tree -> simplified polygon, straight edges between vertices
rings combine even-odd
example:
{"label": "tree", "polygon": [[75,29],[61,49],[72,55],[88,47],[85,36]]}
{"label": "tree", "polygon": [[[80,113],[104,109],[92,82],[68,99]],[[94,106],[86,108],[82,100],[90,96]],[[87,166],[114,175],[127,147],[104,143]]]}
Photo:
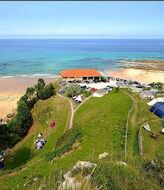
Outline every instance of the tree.
{"label": "tree", "polygon": [[37,97],[40,97],[40,95],[45,86],[45,84],[44,80],[40,78],[38,81],[37,85],[35,85],[35,89],[37,93]]}
{"label": "tree", "polygon": [[41,99],[45,99],[49,98],[55,94],[55,89],[52,83],[51,83],[48,85],[41,91],[40,96]]}
{"label": "tree", "polygon": [[49,98],[53,95],[55,94],[55,89],[52,83],[46,86],[44,81],[43,79],[39,79],[37,85],[36,83],[35,88],[31,87],[26,90],[26,94],[19,99],[17,107],[17,112],[16,114],[7,125],[0,126],[0,149],[14,146],[18,141],[22,139],[23,136],[25,136],[32,124],[33,120],[32,116],[31,111],[32,108],[39,99],[45,99]]}
{"label": "tree", "polygon": [[80,86],[76,84],[73,84],[69,86],[66,90],[67,96],[72,97],[76,95],[77,95],[81,94],[81,90]]}

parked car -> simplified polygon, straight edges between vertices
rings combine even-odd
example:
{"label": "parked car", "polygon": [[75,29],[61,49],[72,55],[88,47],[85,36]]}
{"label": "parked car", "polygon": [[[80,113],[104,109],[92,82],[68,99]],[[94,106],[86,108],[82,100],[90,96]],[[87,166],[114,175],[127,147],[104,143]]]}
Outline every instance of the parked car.
{"label": "parked car", "polygon": [[88,86],[81,86],[81,89],[85,90],[87,87]]}
{"label": "parked car", "polygon": [[98,89],[94,88],[89,89],[93,92],[98,91],[96,90]]}

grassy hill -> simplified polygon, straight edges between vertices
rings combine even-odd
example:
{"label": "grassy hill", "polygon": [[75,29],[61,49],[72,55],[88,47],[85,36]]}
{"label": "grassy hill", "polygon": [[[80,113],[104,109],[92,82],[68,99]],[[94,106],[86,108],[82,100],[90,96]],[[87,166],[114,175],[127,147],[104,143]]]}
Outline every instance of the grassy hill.
{"label": "grassy hill", "polygon": [[[34,123],[27,136],[22,141],[17,144],[13,150],[13,153],[7,158],[6,163],[6,167],[4,171],[0,173],[0,186],[4,189],[22,189],[24,184],[25,183],[30,180],[32,176],[44,176],[50,170],[51,166],[45,158],[47,152],[51,152],[54,148],[55,143],[58,137],[62,135],[66,129],[68,120],[69,112],[69,104],[67,99],[59,97],[55,97],[42,101],[37,102],[33,110]],[[44,149],[37,151],[34,147],[34,142],[39,132],[41,132],[45,138],[47,142]],[[49,129],[49,122],[53,119],[56,121],[57,125],[56,129]]]}
{"label": "grassy hill", "polygon": [[[160,120],[148,111],[148,107],[144,102],[140,100],[138,96],[131,94],[125,90],[121,90],[117,93],[113,92],[108,94],[101,98],[90,97],[75,113],[73,123],[73,128],[78,128],[82,133],[82,139],[77,145],[77,147],[72,149],[71,151],[61,156],[59,156],[52,162],[48,161],[47,155],[55,150],[55,144],[59,138],[64,139],[59,147],[69,139],[69,135],[62,136],[67,129],[70,113],[70,105],[68,99],[57,96],[54,96],[47,100],[37,102],[33,110],[33,115],[34,123],[27,136],[20,142],[16,146],[13,150],[13,152],[6,161],[6,170],[0,173],[0,185],[1,189],[37,189],[42,184],[47,184],[46,189],[56,189],[56,181],[62,176],[60,171],[64,171],[62,173],[69,169],[79,160],[87,160],[99,164],[94,174],[92,183],[95,185],[103,184],[103,189],[130,189],[161,189],[158,181],[151,176],[141,172],[141,166],[142,162],[139,156],[137,136],[138,130],[145,121],[149,121],[154,130],[160,131]],[[162,136],[156,141],[143,131],[143,147],[144,155],[143,160],[156,158],[157,150],[160,150],[164,143]],[[47,142],[43,150],[35,151],[33,143],[39,132],[42,132],[47,141]],[[104,152],[109,152],[109,158],[104,161],[98,161],[98,155]],[[127,159],[125,160],[125,136],[127,127],[128,125],[127,148]],[[53,118],[57,124],[57,129],[50,129],[48,125]],[[126,161],[130,165],[127,167],[121,167],[117,162],[119,161]],[[40,179],[36,182],[33,182],[33,178],[37,176]],[[162,149],[159,154],[159,155],[163,155]],[[24,184],[28,182],[30,183],[25,187]]]}

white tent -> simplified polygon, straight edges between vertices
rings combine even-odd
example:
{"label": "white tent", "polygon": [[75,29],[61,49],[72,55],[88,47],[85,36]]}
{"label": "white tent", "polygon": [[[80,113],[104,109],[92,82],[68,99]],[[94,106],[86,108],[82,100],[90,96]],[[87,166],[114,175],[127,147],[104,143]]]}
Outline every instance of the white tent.
{"label": "white tent", "polygon": [[147,91],[142,91],[140,94],[140,96],[142,99],[149,98],[153,99],[154,97],[153,93],[151,91],[145,90]]}
{"label": "white tent", "polygon": [[164,102],[164,97],[158,97],[160,98],[155,98],[146,104],[150,105],[148,106],[153,106],[155,103],[160,102]]}
{"label": "white tent", "polygon": [[158,102],[164,102],[164,97],[159,97],[157,98],[156,98]]}
{"label": "white tent", "polygon": [[81,95],[78,95],[74,100],[78,102],[82,102],[82,100]]}
{"label": "white tent", "polygon": [[145,130],[150,131],[151,131],[151,129],[149,125],[150,124],[145,124],[144,127]]}
{"label": "white tent", "polygon": [[101,90],[97,90],[94,94],[93,92],[93,97],[101,97],[108,93],[108,91],[104,89],[99,89]]}
{"label": "white tent", "polygon": [[164,127],[161,131],[164,135]]}

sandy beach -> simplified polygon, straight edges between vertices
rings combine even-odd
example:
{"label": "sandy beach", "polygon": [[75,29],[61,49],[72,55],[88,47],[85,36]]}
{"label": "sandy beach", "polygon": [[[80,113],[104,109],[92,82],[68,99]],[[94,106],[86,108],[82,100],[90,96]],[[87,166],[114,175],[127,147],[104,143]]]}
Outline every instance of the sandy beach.
{"label": "sandy beach", "polygon": [[148,83],[156,82],[160,82],[164,83],[164,71],[148,70],[141,69],[127,68],[128,69],[123,69],[117,70],[110,72],[109,70],[105,72],[110,76],[115,77],[116,77],[129,80],[135,80],[145,84]]}
{"label": "sandy beach", "polygon": [[[31,86],[34,86],[37,82],[38,78],[34,78],[18,77],[13,77],[11,78],[0,78],[0,118],[2,118],[4,117],[10,112],[14,109],[16,109],[17,103],[17,102],[21,96],[25,93],[27,88]],[[47,83],[51,82],[55,80],[55,78],[46,78],[43,80]]]}
{"label": "sandy beach", "polygon": [[[16,109],[17,103],[17,102],[21,96],[25,93],[27,88],[31,86],[34,86],[37,82],[38,78],[17,77],[11,77],[13,78],[0,78],[0,118],[4,117],[10,112],[14,109]],[[113,71],[106,70],[106,72],[109,76],[116,77],[129,80],[134,80],[138,81],[142,83],[163,82],[164,84],[164,71],[143,70],[141,69],[128,68],[126,69],[121,69]],[[44,78],[45,82],[48,83],[53,81],[57,78]]]}

